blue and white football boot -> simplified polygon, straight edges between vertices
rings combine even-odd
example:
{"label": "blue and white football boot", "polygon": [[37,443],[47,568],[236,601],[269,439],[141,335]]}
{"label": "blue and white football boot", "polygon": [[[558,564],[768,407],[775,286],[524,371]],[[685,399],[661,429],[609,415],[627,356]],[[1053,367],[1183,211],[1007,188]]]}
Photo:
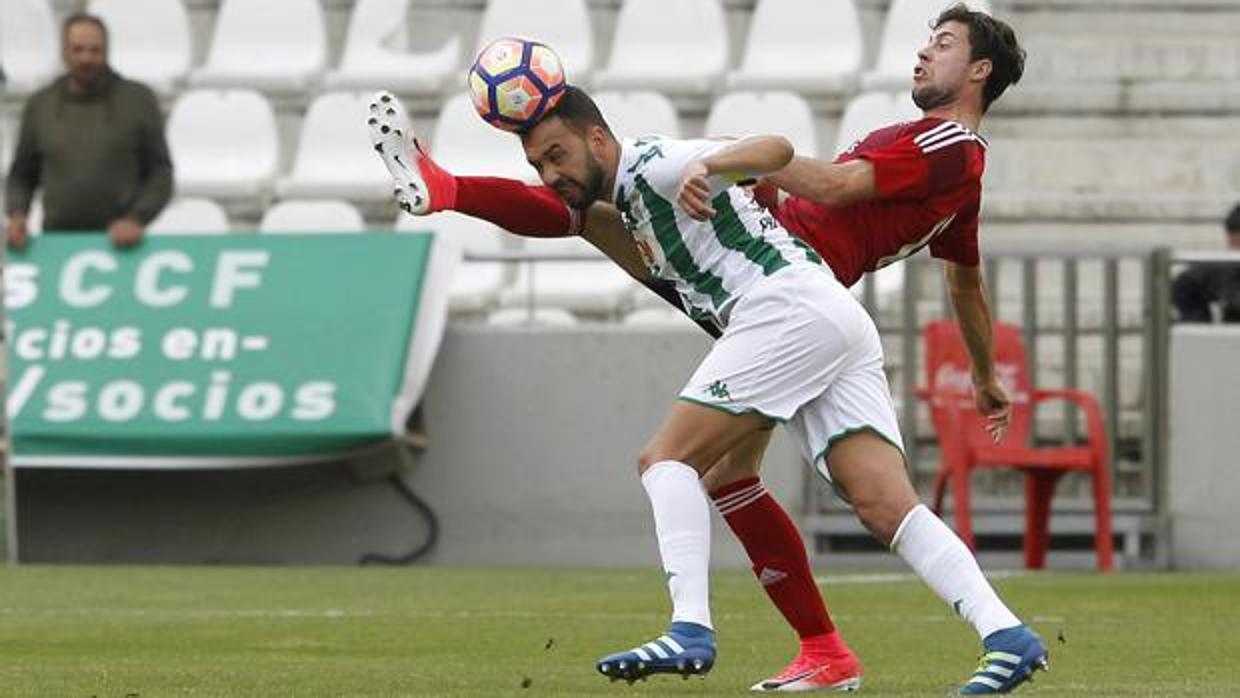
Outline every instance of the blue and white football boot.
{"label": "blue and white football boot", "polygon": [[632,682],[656,673],[678,674],[687,679],[690,675],[703,675],[710,671],[715,661],[716,653],[715,632],[709,628],[692,622],[673,622],[665,633],[656,639],[628,651],[610,654],[598,660],[596,667],[599,672],[613,680],[623,679]]}
{"label": "blue and white football boot", "polygon": [[1026,681],[1032,681],[1033,673],[1038,670],[1047,670],[1049,666],[1048,652],[1040,637],[1024,624],[992,633],[983,640],[984,651],[977,669],[959,691],[960,695],[987,695],[1008,693]]}

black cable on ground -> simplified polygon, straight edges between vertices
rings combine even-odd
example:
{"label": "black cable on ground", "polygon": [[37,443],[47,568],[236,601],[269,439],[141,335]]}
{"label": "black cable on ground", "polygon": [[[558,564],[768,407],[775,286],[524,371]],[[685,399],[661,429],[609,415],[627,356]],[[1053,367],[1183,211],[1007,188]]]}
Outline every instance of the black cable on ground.
{"label": "black cable on ground", "polygon": [[395,556],[389,556],[377,553],[366,553],[359,560],[359,564],[406,565],[414,563],[432,550],[436,544],[439,537],[439,523],[437,517],[428,504],[411,490],[399,475],[394,474],[388,478],[389,482],[397,491],[426,522],[427,530],[425,538],[422,543],[407,554]]}

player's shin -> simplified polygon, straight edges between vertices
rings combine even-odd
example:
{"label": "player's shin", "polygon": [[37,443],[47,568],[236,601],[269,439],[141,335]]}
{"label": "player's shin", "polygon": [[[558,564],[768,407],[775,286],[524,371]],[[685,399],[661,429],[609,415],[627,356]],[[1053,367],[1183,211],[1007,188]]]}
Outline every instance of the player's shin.
{"label": "player's shin", "polygon": [[[838,637],[814,578],[799,531],[784,509],[764,487],[758,478],[748,478],[720,487],[710,493],[716,507],[746,551],[757,579],[773,603],[802,640],[824,645],[823,650],[837,649],[848,652]],[[822,638],[833,638],[835,642],[826,644]]]}
{"label": "player's shin", "polygon": [[928,585],[984,638],[999,630],[1020,625],[1020,620],[1005,606],[984,576],[973,554],[954,532],[924,505],[917,505],[905,517],[893,537],[892,547]]}
{"label": "player's shin", "polygon": [[675,461],[660,461],[650,466],[642,476],[642,483],[651,501],[659,549],[673,605],[673,622],[691,622],[708,628],[712,627],[710,614],[708,572],[710,553],[710,524],[708,504],[696,470],[686,464]]}

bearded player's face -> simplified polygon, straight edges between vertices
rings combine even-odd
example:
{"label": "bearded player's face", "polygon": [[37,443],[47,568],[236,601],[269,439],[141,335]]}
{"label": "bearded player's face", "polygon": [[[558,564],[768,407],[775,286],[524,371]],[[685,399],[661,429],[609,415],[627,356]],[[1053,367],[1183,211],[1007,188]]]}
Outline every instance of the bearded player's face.
{"label": "bearded player's face", "polygon": [[523,134],[522,139],[528,162],[535,168],[544,184],[553,189],[571,208],[583,210],[604,196],[603,190],[605,175],[602,165],[592,151],[589,136],[575,130],[560,118],[554,115],[543,120],[527,133]]}

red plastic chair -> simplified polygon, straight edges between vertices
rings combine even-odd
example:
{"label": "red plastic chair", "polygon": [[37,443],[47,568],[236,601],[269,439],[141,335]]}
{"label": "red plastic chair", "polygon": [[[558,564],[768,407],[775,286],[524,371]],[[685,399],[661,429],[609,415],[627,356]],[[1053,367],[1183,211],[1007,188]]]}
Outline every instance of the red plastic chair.
{"label": "red plastic chair", "polygon": [[[954,501],[954,517],[957,534],[973,549],[974,543],[970,510],[970,476],[974,469],[1013,468],[1023,471],[1026,485],[1026,534],[1024,545],[1026,567],[1039,570],[1045,566],[1051,501],[1056,483],[1065,472],[1084,471],[1092,474],[1095,517],[1095,545],[1099,571],[1112,571],[1113,565],[1109,464],[1104,423],[1097,399],[1081,390],[1040,390],[1030,386],[1019,328],[1007,323],[994,323],[995,360],[997,375],[1012,397],[1012,424],[998,445],[984,429],[984,418],[977,412],[972,392],[969,356],[957,325],[950,321],[938,321],[928,324],[924,332],[928,388],[919,389],[919,396],[930,405],[932,418],[941,446],[941,466],[935,480],[933,509],[938,514],[949,484]],[[1066,400],[1079,406],[1086,416],[1088,445],[1080,447],[1035,448],[1030,446],[1035,406],[1049,400]]]}

